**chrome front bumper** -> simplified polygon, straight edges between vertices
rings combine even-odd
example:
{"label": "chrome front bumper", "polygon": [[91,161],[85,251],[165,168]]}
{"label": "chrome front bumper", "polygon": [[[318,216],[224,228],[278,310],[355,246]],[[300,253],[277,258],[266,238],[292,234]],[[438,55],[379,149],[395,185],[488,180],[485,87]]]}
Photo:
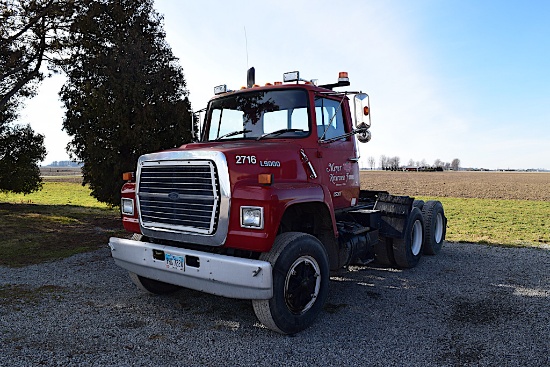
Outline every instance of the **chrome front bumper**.
{"label": "chrome front bumper", "polygon": [[[273,296],[272,277],[272,268],[269,262],[190,250],[144,242],[112,237],[109,241],[109,246],[116,265],[144,277],[208,293],[232,298],[245,299],[269,299]],[[169,265],[165,258],[166,253],[171,258],[175,258],[183,260],[178,268]]]}

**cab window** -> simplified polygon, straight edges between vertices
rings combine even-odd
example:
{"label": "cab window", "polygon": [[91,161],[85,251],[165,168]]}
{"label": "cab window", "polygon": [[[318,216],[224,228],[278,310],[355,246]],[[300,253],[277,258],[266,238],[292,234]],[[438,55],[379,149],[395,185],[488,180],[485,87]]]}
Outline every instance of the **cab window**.
{"label": "cab window", "polygon": [[315,103],[315,109],[317,129],[318,138],[324,140],[334,138],[345,134],[345,130],[342,109],[342,107],[339,101],[321,97],[317,97]]}

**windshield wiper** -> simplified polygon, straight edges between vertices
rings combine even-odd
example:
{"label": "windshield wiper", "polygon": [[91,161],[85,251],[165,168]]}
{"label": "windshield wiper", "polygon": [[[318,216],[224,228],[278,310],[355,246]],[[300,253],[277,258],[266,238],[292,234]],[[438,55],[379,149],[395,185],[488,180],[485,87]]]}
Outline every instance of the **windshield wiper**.
{"label": "windshield wiper", "polygon": [[305,130],[301,129],[281,129],[272,132],[266,133],[257,138],[256,140],[260,140],[268,136],[277,136],[287,132],[302,132]]}
{"label": "windshield wiper", "polygon": [[249,130],[245,129],[245,130],[238,131],[234,131],[223,135],[215,139],[216,140],[220,140],[224,138],[246,133],[251,132],[251,130]]}

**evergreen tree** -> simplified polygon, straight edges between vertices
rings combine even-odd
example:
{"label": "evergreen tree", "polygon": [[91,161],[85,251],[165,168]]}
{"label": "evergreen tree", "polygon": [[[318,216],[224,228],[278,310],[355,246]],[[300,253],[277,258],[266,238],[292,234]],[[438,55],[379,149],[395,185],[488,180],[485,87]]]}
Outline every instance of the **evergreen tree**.
{"label": "evergreen tree", "polygon": [[30,126],[0,126],[0,192],[11,192],[27,194],[40,189],[42,185],[38,163],[44,159],[46,152],[42,135],[34,133]]}
{"label": "evergreen tree", "polygon": [[72,138],[67,148],[72,157],[84,163],[83,170],[84,184],[89,184],[94,198],[113,205],[119,205],[123,172],[135,170],[138,157],[145,153],[178,146],[191,140],[192,116],[183,72],[165,39],[161,16],[153,10],[153,0],[83,0],[81,10],[72,26],[67,44],[71,59],[63,66],[69,79],[59,92],[67,113],[62,126]]}

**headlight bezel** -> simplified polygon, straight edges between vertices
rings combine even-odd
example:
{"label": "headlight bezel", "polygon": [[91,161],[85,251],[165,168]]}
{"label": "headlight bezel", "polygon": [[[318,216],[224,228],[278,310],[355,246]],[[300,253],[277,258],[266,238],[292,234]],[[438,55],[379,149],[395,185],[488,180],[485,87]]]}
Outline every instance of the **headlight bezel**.
{"label": "headlight bezel", "polygon": [[242,228],[257,229],[264,229],[264,208],[257,206],[240,206],[240,224]]}
{"label": "headlight bezel", "polygon": [[121,212],[123,215],[130,216],[134,216],[134,199],[130,198],[122,198],[121,201]]}

